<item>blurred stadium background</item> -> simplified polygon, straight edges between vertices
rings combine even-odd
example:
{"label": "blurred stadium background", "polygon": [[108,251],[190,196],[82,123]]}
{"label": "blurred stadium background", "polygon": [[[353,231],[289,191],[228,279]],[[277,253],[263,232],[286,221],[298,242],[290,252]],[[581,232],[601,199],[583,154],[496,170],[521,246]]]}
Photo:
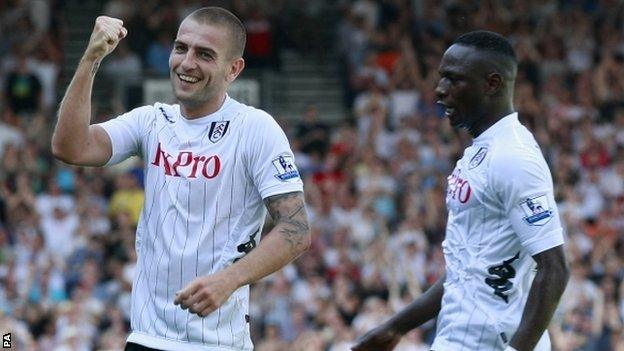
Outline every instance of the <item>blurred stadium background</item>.
{"label": "blurred stadium background", "polygon": [[[269,111],[288,133],[305,183],[314,239],[312,249],[295,263],[253,286],[251,326],[258,351],[304,350],[343,351],[356,336],[377,325],[426,289],[443,271],[443,259],[439,245],[444,235],[446,177],[469,138],[450,129],[434,99],[438,60],[450,41],[464,31],[481,28],[502,32],[514,43],[520,64],[515,103],[523,122],[534,132],[552,169],[573,274],[550,329],[556,351],[624,350],[624,0],[507,0],[503,1],[399,0],[264,0],[260,1],[4,0],[0,2],[0,164],[0,334],[11,332],[18,350],[109,350],[122,348],[129,328],[129,295],[135,262],[134,233],[143,199],[141,166],[136,159],[110,169],[73,168],[52,159],[49,144],[57,105],[81,55],[97,15],[106,14],[124,19],[130,34],[103,63],[94,88],[94,121],[102,121],[136,106],[170,98],[167,59],[179,20],[200,5],[221,5],[234,11],[244,22],[248,30],[247,68],[230,94]],[[396,350],[427,350],[434,333],[434,322],[410,333]]]}

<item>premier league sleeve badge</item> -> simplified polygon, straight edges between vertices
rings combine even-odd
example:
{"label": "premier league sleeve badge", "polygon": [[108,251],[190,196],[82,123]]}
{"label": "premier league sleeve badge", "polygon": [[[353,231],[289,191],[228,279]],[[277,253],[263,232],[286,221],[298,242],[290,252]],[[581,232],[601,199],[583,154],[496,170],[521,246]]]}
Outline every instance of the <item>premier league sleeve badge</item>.
{"label": "premier league sleeve badge", "polygon": [[547,195],[546,194],[538,196],[532,198],[528,198],[521,203],[520,205],[526,216],[522,218],[529,225],[537,226],[541,226],[547,223],[553,217],[553,212],[550,208],[548,201]]}
{"label": "premier league sleeve badge", "polygon": [[277,171],[275,175],[276,178],[282,181],[286,181],[290,179],[297,178],[299,177],[299,173],[293,162],[293,157],[289,155],[281,155],[272,161],[273,165]]}

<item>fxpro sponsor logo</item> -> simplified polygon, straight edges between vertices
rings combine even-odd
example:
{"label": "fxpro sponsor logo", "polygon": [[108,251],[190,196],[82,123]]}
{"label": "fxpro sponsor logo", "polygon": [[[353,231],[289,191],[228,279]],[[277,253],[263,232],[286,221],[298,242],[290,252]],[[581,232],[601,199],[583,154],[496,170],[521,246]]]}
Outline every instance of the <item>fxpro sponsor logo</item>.
{"label": "fxpro sponsor logo", "polygon": [[470,199],[472,190],[468,181],[468,180],[461,176],[462,171],[458,167],[447,179],[448,183],[447,188],[447,199],[457,200],[462,204],[466,204]]}
{"label": "fxpro sponsor logo", "polygon": [[163,169],[166,176],[180,177],[183,176],[191,179],[201,177],[208,179],[213,179],[219,175],[221,168],[221,160],[218,155],[199,155],[195,154],[191,151],[181,151],[176,155],[172,155],[165,151],[159,142],[153,161],[150,164]]}

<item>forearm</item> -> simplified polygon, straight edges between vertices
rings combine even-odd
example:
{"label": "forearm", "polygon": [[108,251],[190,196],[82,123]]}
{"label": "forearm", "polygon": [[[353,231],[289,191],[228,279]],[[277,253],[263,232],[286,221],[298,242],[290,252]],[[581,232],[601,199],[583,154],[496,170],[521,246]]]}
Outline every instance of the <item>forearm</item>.
{"label": "forearm", "polygon": [[442,276],[436,283],[417,299],[415,300],[385,323],[393,330],[402,335],[434,318],[439,314],[441,307],[441,303],[444,290],[443,284],[445,280],[445,276]]}
{"label": "forearm", "polygon": [[306,251],[310,243],[310,234],[306,227],[295,230],[287,224],[278,224],[270,231],[254,250],[236,262],[226,269],[227,274],[235,280],[238,287],[253,283],[274,272],[280,269]]}
{"label": "forearm", "polygon": [[255,249],[226,269],[227,275],[233,277],[238,287],[252,283],[278,270],[306,251],[310,245],[311,239],[306,210],[302,192],[294,192],[273,196],[265,200],[268,210],[276,224]]}
{"label": "forearm", "polygon": [[58,157],[67,159],[85,150],[88,138],[88,129],[90,124],[91,112],[91,94],[95,73],[96,73],[101,59],[85,55],[81,60],[77,68],[73,78],[68,87],[59,109],[57,122],[52,139],[52,143],[53,153]]}
{"label": "forearm", "polygon": [[568,277],[567,270],[562,270],[555,268],[548,268],[544,267],[539,269],[532,284],[520,324],[510,343],[510,345],[519,351],[530,351],[534,349],[549,324],[558,304],[560,298],[565,288]]}
{"label": "forearm", "polygon": [[254,282],[280,269],[306,250],[310,244],[310,235],[304,201],[303,193],[299,191],[271,196],[264,200],[276,225],[259,244],[259,245],[228,267],[216,273],[196,278],[183,289],[177,292],[173,304],[180,305],[184,309],[188,308],[190,312],[204,317],[211,313],[225,302],[237,288]]}

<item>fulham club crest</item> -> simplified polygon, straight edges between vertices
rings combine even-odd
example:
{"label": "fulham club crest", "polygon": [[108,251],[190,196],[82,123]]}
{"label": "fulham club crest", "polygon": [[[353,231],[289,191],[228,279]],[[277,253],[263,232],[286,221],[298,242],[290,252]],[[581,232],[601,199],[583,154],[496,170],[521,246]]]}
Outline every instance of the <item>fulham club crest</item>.
{"label": "fulham club crest", "polygon": [[222,121],[218,122],[212,122],[210,127],[209,134],[209,140],[214,143],[218,141],[224,136],[227,131],[230,121]]}
{"label": "fulham club crest", "polygon": [[472,158],[469,163],[469,170],[478,167],[482,162],[487,154],[488,150],[486,147],[481,147],[477,152]]}

